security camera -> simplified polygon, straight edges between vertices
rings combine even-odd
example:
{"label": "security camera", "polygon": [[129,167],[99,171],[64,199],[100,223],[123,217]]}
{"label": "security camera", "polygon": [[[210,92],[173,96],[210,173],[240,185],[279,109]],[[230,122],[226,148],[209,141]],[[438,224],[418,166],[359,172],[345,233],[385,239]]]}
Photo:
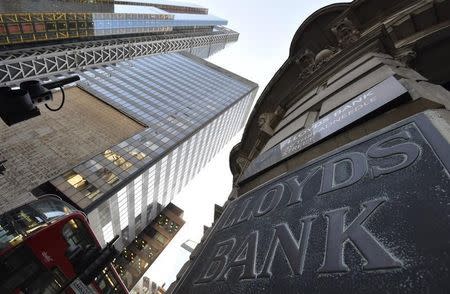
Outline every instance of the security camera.
{"label": "security camera", "polygon": [[26,81],[21,83],[18,89],[13,89],[9,87],[0,87],[0,118],[9,126],[21,122],[40,115],[40,111],[36,105],[40,103],[44,103],[54,98],[51,89],[60,88],[62,92],[62,101],[59,107],[55,108],[51,108],[45,103],[45,107],[51,111],[57,111],[61,109],[65,100],[65,94],[63,88],[63,86],[74,82],[80,79],[78,75],[75,75],[70,77],[47,83],[41,84],[39,81],[33,80]]}

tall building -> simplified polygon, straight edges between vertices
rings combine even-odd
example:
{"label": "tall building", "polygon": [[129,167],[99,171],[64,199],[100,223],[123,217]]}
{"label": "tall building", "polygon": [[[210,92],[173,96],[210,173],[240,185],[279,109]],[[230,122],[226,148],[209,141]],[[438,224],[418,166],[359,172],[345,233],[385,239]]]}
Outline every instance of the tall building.
{"label": "tall building", "polygon": [[[41,106],[42,115],[9,128],[2,124],[0,161],[1,165],[0,188],[3,192],[0,213],[26,202],[43,193],[56,193],[88,213],[99,240],[103,245],[115,235],[122,236],[116,244],[119,249],[126,245],[157,216],[160,211],[242,126],[254,98],[257,85],[201,59],[223,49],[226,44],[237,40],[238,34],[222,26],[227,21],[208,14],[208,9],[191,4],[157,0],[147,1],[92,1],[68,0],[62,1],[44,0],[30,1],[1,1],[0,36],[4,42],[0,58],[0,85],[14,87],[24,80],[37,79],[43,82],[53,81],[77,73],[81,79],[77,86],[66,89],[68,100],[59,112],[51,112]],[[162,54],[176,51],[181,53]]]}
{"label": "tall building", "polygon": [[[256,84],[201,59],[223,49],[226,44],[237,40],[238,34],[224,27],[227,21],[208,14],[208,10],[198,6],[167,1],[88,1],[76,0],[54,1],[18,1],[1,1],[0,26],[0,86],[16,87],[23,81],[34,79],[44,82],[54,81],[75,74],[80,76],[80,83],[68,85],[63,92],[54,92],[55,100],[66,98],[62,109],[55,112],[41,106],[41,115],[8,127],[0,122],[0,213],[49,193],[58,195],[86,213],[99,242],[104,245],[118,234],[117,249],[124,249],[117,262],[131,277],[130,286],[136,282],[151,262],[147,257],[154,257],[162,247],[152,241],[142,246],[144,240],[152,234],[159,240],[168,237],[150,225],[172,199],[201,169],[243,126],[257,90]],[[128,260],[127,252],[135,254],[137,259]]]}
{"label": "tall building", "polygon": [[[1,154],[6,161],[4,175],[0,177],[3,201],[2,210],[45,193],[56,193],[85,211],[101,244],[105,244],[116,235],[122,236],[116,243],[118,250],[131,242],[159,213],[171,200],[244,124],[257,90],[257,85],[251,82],[188,53],[171,53],[151,56],[102,66],[78,72],[81,78],[78,87],[68,88],[66,103],[59,112],[46,111],[43,107],[41,116],[10,127],[2,124],[0,135]],[[52,80],[59,77],[48,76]]]}
{"label": "tall building", "polygon": [[289,56],[260,96],[245,128],[241,142],[231,150],[230,165],[233,176],[233,191],[223,211],[192,254],[189,261],[178,275],[178,281],[169,288],[168,293],[337,293],[448,293],[450,289],[450,232],[449,211],[450,171],[450,69],[447,64],[450,59],[450,1],[409,1],[362,0],[330,5],[315,12],[302,23],[292,40]]}
{"label": "tall building", "polygon": [[185,51],[203,58],[207,57],[224,48],[228,43],[237,41],[239,34],[224,27],[228,21],[209,14],[207,9],[199,6],[169,1],[112,1],[88,1],[72,0],[58,1],[50,0],[30,1],[8,1],[0,2],[0,86],[14,85],[19,82],[33,78],[44,78],[49,75],[80,70],[92,67],[159,53]]}
{"label": "tall building", "polygon": [[114,259],[113,264],[122,279],[128,290],[139,289],[138,281],[140,281],[144,274],[165,248],[179,231],[184,224],[183,215],[183,211],[176,206],[170,203],[161,212],[156,219],[149,224],[121,253],[118,257]]}
{"label": "tall building", "polygon": [[131,293],[133,294],[137,293],[154,294],[165,294],[166,292],[163,287],[158,285],[158,284],[153,281],[151,281],[148,277],[144,277],[142,283],[138,283],[132,290]]}

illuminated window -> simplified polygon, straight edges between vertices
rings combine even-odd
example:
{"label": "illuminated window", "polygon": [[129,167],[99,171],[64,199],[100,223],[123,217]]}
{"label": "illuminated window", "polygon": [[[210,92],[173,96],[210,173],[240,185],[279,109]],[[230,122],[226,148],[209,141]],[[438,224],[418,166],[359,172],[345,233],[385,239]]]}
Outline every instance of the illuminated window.
{"label": "illuminated window", "polygon": [[105,158],[112,162],[117,166],[121,167],[124,171],[125,170],[129,169],[132,165],[132,164],[124,159],[124,158],[113,151],[109,149],[104,152],[104,154]]}
{"label": "illuminated window", "polygon": [[179,225],[172,221],[167,217],[163,215],[160,214],[158,217],[157,222],[160,227],[164,228],[167,232],[171,234],[175,234],[179,229]]}
{"label": "illuminated window", "polygon": [[75,188],[78,189],[82,189],[86,186],[88,182],[79,174],[72,171],[70,172],[64,176],[67,182]]}
{"label": "illuminated window", "polygon": [[158,232],[154,235],[154,237],[155,239],[164,246],[168,242],[168,238],[167,238]]}
{"label": "illuminated window", "polygon": [[145,154],[137,149],[133,149],[135,150],[130,151],[130,154],[136,158],[136,159],[141,160],[145,158],[146,154]]}
{"label": "illuminated window", "polygon": [[79,174],[72,170],[63,176],[69,184],[82,193],[90,199],[92,200],[96,199],[100,192],[95,186],[90,183]]}

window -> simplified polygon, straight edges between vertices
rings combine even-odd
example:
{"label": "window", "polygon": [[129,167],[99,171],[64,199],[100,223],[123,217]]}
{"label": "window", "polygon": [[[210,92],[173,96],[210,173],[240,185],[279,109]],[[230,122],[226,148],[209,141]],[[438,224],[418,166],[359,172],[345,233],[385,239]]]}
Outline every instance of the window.
{"label": "window", "polygon": [[50,270],[45,269],[40,263],[29,248],[25,246],[18,246],[13,252],[8,254],[3,257],[2,263],[9,266],[2,267],[2,289],[4,293],[46,293],[51,294],[56,293],[60,293],[68,281],[61,271],[57,268],[53,268]]}
{"label": "window", "polygon": [[124,230],[128,225],[128,198],[127,194],[126,187],[122,189],[117,193],[119,209],[119,217],[121,230]]}
{"label": "window", "polygon": [[158,217],[157,222],[160,227],[164,228],[167,232],[171,234],[175,234],[178,230],[179,229],[179,225],[172,221],[167,217],[165,215],[161,215],[161,213]]}
{"label": "window", "polygon": [[110,222],[102,228],[103,238],[104,236],[104,241],[107,242],[111,241],[114,237],[113,229],[112,224],[112,222]]}
{"label": "window", "polygon": [[87,185],[87,181],[80,175],[72,171],[65,175],[64,176],[64,177],[68,183],[78,190],[85,188]]}
{"label": "window", "polygon": [[111,185],[113,185],[119,181],[119,179],[116,175],[106,168],[100,168],[96,173],[97,176],[102,179],[106,182]]}
{"label": "window", "polygon": [[168,241],[168,238],[164,236],[158,232],[156,232],[154,236],[155,240],[156,240],[164,246],[165,246]]}
{"label": "window", "polygon": [[102,167],[102,165],[101,165],[94,160],[90,159],[92,160],[90,160],[85,164],[89,169],[90,171],[94,173],[101,169]]}
{"label": "window", "polygon": [[105,267],[101,272],[95,279],[96,280],[98,285],[102,291],[102,293],[122,293],[120,290],[119,283],[117,280],[109,267]]}
{"label": "window", "polygon": [[146,154],[142,152],[137,149],[134,149],[129,152],[129,153],[136,158],[136,159],[141,160],[145,158]]}
{"label": "window", "polygon": [[63,175],[63,176],[70,185],[89,198],[89,199],[94,200],[98,197],[101,192],[93,185],[86,180],[79,174],[72,170],[72,171],[69,172]]}
{"label": "window", "polygon": [[0,215],[0,250],[2,250],[6,248],[10,245],[14,246],[22,242],[23,240],[23,235],[15,228],[13,224],[10,220],[6,215]]}
{"label": "window", "polygon": [[46,222],[46,217],[42,214],[28,205],[25,205],[15,210],[10,215],[12,219],[15,229],[18,229],[21,233],[28,234],[46,225],[45,220]]}
{"label": "window", "polygon": [[51,219],[66,215],[76,210],[72,206],[58,199],[49,197],[47,198],[41,198],[37,201],[32,202],[27,205],[33,209],[44,215],[47,220],[51,220]]}
{"label": "window", "polygon": [[109,149],[104,152],[104,154],[105,158],[112,162],[117,166],[121,167],[124,171],[125,170],[129,169],[132,165],[131,163],[127,161],[121,156],[113,151]]}
{"label": "window", "polygon": [[84,249],[90,247],[97,247],[92,237],[88,232],[82,221],[76,218],[73,218],[67,222],[64,226],[62,230],[62,234],[69,247],[74,247],[78,246]]}

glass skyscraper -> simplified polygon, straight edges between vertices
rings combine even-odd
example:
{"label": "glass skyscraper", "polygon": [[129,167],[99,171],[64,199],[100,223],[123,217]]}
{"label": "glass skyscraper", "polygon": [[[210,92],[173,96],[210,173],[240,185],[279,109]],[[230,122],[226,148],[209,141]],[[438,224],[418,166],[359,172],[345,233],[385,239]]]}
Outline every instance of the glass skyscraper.
{"label": "glass skyscraper", "polygon": [[228,22],[224,19],[208,14],[208,9],[195,5],[170,1],[158,1],[130,0],[126,1],[98,0],[87,1],[81,0],[39,0],[35,1],[21,0],[1,0],[0,5],[0,86],[10,86],[31,78],[44,78],[50,75],[89,68],[101,64],[109,64],[138,57],[161,53],[185,51],[205,59],[223,48],[229,43],[237,41],[238,33],[224,27]]}
{"label": "glass skyscraper", "polygon": [[79,87],[108,104],[145,127],[144,130],[90,158],[50,181],[50,184],[87,213],[98,238],[103,245],[116,235],[120,235],[118,247],[128,244],[171,200],[200,170],[244,124],[257,90],[257,85],[251,82],[188,53],[167,53],[99,67],[78,72],[81,78]]}
{"label": "glass skyscraper", "polygon": [[[5,175],[0,178],[0,188],[5,199],[0,207],[1,212],[47,193],[57,194],[87,213],[99,241],[103,245],[117,235],[121,236],[116,244],[119,250],[130,243],[160,212],[245,123],[257,90],[256,84],[201,59],[224,48],[227,43],[237,40],[238,34],[222,26],[227,21],[208,14],[208,10],[199,6],[169,1],[81,1],[76,0],[56,1],[33,1],[34,5],[26,6],[27,1],[18,0],[9,6],[9,12],[2,11],[0,33],[6,39],[12,36],[21,42],[6,44],[0,54],[0,86],[14,86],[25,80],[36,79],[46,82],[77,74],[81,79],[76,86],[66,90],[68,98],[60,112],[50,112],[41,107],[41,116],[9,128],[0,124],[0,140],[1,160],[5,159]],[[46,40],[26,34],[37,34],[37,29],[48,30]],[[50,40],[54,32],[63,39]],[[93,12],[86,12],[86,6],[92,6]],[[91,35],[78,35],[83,29]],[[28,36],[34,40],[29,41],[22,39]],[[64,42],[67,33],[70,41]]]}

